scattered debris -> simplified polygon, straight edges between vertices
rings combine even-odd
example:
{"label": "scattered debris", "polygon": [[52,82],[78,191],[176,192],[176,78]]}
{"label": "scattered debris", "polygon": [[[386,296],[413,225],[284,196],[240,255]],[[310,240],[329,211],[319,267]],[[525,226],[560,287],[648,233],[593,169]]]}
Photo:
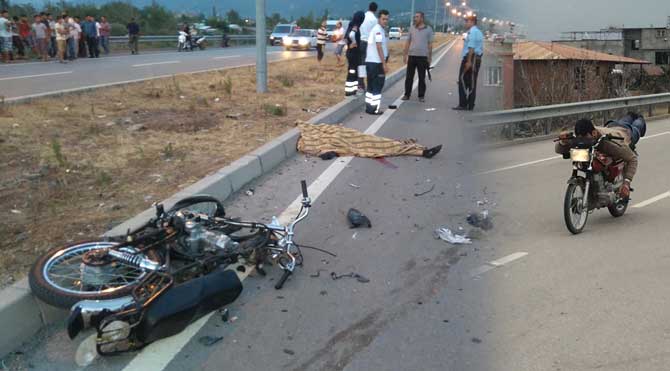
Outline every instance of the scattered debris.
{"label": "scattered debris", "polygon": [[355,184],[351,183],[349,185],[354,188],[358,189],[361,188],[361,187]]}
{"label": "scattered debris", "polygon": [[474,337],[470,340],[474,343],[479,344],[483,341],[482,340],[476,337]]}
{"label": "scattered debris", "polygon": [[222,337],[203,336],[198,339],[198,340],[200,344],[207,346],[211,346],[220,341],[224,338]]}
{"label": "scattered debris", "polygon": [[226,118],[235,119],[233,120],[238,120],[241,115],[242,114],[236,113],[232,114],[226,114]]}
{"label": "scattered debris", "polygon": [[465,236],[461,235],[457,235],[452,232],[448,227],[442,226],[435,231],[435,235],[436,239],[441,239],[449,243],[454,244],[470,244],[473,242]]}
{"label": "scattered debris", "polygon": [[480,213],[476,214],[472,213],[467,216],[466,221],[472,226],[480,228],[484,230],[489,230],[493,228],[493,224],[489,215],[488,210],[485,210]]}
{"label": "scattered debris", "polygon": [[215,102],[219,102],[220,101],[220,97],[219,99],[218,97],[214,99]]}
{"label": "scattered debris", "polygon": [[429,193],[433,191],[435,187],[435,184],[433,184],[430,188],[430,189],[424,192],[416,193],[414,193],[415,198],[416,197],[419,197]]}
{"label": "scattered debris", "polygon": [[366,216],[356,209],[350,208],[347,214],[347,218],[350,224],[350,228],[357,228],[363,226],[367,226],[367,228],[371,228],[371,222]]}
{"label": "scattered debris", "polygon": [[221,318],[223,322],[228,322],[229,318],[229,312],[228,308],[226,308],[220,311],[221,315]]}
{"label": "scattered debris", "polygon": [[254,194],[254,189],[249,189],[245,191],[245,194],[248,196],[253,196]]}
{"label": "scattered debris", "polygon": [[425,111],[429,112],[436,111],[436,108],[426,108]]}
{"label": "scattered debris", "polygon": [[289,355],[295,355],[295,352],[292,350],[288,349],[284,349],[283,352]]}
{"label": "scattered debris", "polygon": [[337,280],[343,278],[356,278],[358,282],[365,283],[367,283],[371,281],[367,278],[359,274],[353,272],[346,274],[339,275],[335,272],[331,272],[331,277],[333,280]]}
{"label": "scattered debris", "polygon": [[391,109],[397,109],[397,105],[389,105],[388,108]]}
{"label": "scattered debris", "polygon": [[320,272],[323,271],[327,271],[324,269],[318,269],[316,273],[315,274],[311,274],[310,277],[315,278],[321,277],[320,276]]}
{"label": "scattered debris", "polygon": [[319,157],[323,160],[331,160],[339,156],[336,152],[332,151],[331,151],[320,154],[318,157]]}
{"label": "scattered debris", "polygon": [[352,239],[354,239],[355,240],[357,236],[357,232],[356,232],[352,235]]}
{"label": "scattered debris", "polygon": [[65,106],[64,109],[64,111],[69,111],[69,106]]}
{"label": "scattered debris", "polygon": [[21,214],[22,212],[20,210],[14,209],[9,210],[12,212],[10,213],[17,214]]}
{"label": "scattered debris", "polygon": [[327,292],[326,290],[322,290],[321,292],[320,290],[320,295],[323,296],[327,296]]}
{"label": "scattered debris", "polygon": [[103,119],[101,118],[106,118],[106,115],[102,114],[103,115],[99,115],[96,117]]}
{"label": "scattered debris", "polygon": [[236,321],[237,319],[238,321],[238,317],[236,316],[232,316],[234,317],[230,318],[230,322],[232,323]]}

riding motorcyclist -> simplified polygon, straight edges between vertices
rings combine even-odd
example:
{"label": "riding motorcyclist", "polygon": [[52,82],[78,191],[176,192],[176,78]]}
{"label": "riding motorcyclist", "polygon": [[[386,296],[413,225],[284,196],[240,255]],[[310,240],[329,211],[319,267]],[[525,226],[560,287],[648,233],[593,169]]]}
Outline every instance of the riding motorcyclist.
{"label": "riding motorcyclist", "polygon": [[[638,159],[636,154],[631,148],[631,134],[629,130],[624,127],[595,127],[590,119],[581,119],[576,122],[574,132],[575,137],[580,138],[588,138],[593,140],[597,140],[603,135],[609,134],[615,137],[620,137],[624,140],[615,139],[602,141],[597,150],[616,161],[623,160],[624,164],[623,177],[624,175],[624,182],[619,191],[620,197],[627,200],[630,195],[630,185],[636,172],[638,164]],[[571,147],[571,133],[565,131],[560,133],[559,140],[555,147],[555,152],[564,155],[569,155]]]}

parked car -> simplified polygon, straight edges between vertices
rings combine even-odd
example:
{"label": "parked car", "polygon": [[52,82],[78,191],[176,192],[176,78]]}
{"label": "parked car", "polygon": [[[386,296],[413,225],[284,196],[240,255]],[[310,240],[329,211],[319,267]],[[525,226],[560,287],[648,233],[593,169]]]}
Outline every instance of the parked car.
{"label": "parked car", "polygon": [[316,30],[312,29],[300,29],[283,38],[283,45],[286,50],[298,49],[305,50],[309,50],[312,48],[316,48],[317,42],[317,34]]}
{"label": "parked car", "polygon": [[391,27],[389,30],[389,39],[391,40],[396,39],[400,40],[402,33],[401,28],[397,27]]}
{"label": "parked car", "polygon": [[281,45],[283,38],[289,35],[298,29],[298,26],[295,24],[277,24],[273,30],[269,38],[269,43],[273,46],[278,44]]}

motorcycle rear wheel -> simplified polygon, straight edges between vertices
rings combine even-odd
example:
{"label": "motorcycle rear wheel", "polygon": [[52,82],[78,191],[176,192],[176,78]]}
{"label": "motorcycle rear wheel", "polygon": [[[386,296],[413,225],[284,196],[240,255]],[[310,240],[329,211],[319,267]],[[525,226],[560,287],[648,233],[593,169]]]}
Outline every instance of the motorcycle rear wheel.
{"label": "motorcycle rear wheel", "polygon": [[[107,248],[117,245],[119,243],[107,241],[84,241],[54,248],[41,256],[34,265],[29,274],[29,282],[32,292],[41,300],[54,306],[68,309],[81,300],[103,300],[116,298],[129,295],[137,284],[147,274],[142,269],[123,264],[113,259],[98,266],[91,266],[84,263],[84,254],[93,250]],[[143,256],[157,262],[162,263],[160,256],[157,252],[150,250]],[[131,253],[132,248],[120,248]]]}
{"label": "motorcycle rear wheel", "polygon": [[582,232],[585,227],[588,217],[588,206],[583,205],[584,193],[584,189],[582,185],[578,184],[569,184],[565,194],[564,205],[564,217],[567,229],[573,234],[578,234]]}

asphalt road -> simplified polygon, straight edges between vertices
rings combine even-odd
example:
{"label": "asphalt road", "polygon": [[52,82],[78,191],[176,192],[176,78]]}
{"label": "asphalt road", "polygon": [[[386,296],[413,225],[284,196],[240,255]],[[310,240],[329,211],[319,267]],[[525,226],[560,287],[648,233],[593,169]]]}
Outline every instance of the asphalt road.
{"label": "asphalt road", "polygon": [[[347,126],[395,138],[415,137],[425,145],[445,144],[445,150],[433,159],[406,157],[389,158],[386,163],[360,158],[326,161],[298,156],[253,183],[254,195],[238,194],[227,202],[228,214],[253,219],[280,215],[299,194],[299,179],[307,179],[314,199],[313,214],[298,229],[298,242],[336,252],[336,258],[305,249],[305,263],[279,292],[272,288],[280,273],[270,268],[268,277],[249,276],[244,282],[245,292],[229,309],[236,321],[224,323],[216,313],[176,336],[153,344],[137,354],[98,359],[87,370],[217,370],[221,369],[344,370],[666,370],[670,359],[669,294],[670,254],[667,250],[670,197],[651,203],[641,203],[670,190],[670,175],[667,171],[670,120],[650,122],[647,137],[638,147],[642,160],[634,183],[633,206],[623,218],[615,219],[602,209],[591,216],[585,233],[573,237],[564,226],[561,206],[571,165],[555,156],[551,141],[484,151],[465,134],[463,117],[449,108],[457,104],[455,79],[460,46],[456,45],[435,68],[425,104],[412,100],[378,118],[356,113],[347,119]],[[60,325],[41,332],[34,343],[23,346],[15,364],[36,369],[69,370],[78,368],[73,362],[78,340],[70,343]],[[494,229],[485,233],[477,229],[473,245],[450,245],[433,237],[433,230],[442,225],[472,231],[464,220],[469,212],[487,209],[492,214]],[[371,217],[372,229],[348,229],[345,214],[353,206]],[[357,272],[371,280],[365,284],[352,279],[331,280],[330,273]],[[402,95],[399,84],[384,96],[384,107]],[[209,347],[197,342],[201,336],[223,336],[223,340]]]}
{"label": "asphalt road", "polygon": [[[239,48],[210,48],[202,51],[186,52],[149,52],[136,55],[126,55],[102,57],[97,59],[81,58],[67,64],[55,62],[38,62],[7,64],[0,64],[0,95],[9,98],[29,96],[37,94],[104,84],[121,82],[167,75],[221,68],[231,68],[243,65],[255,64],[256,47],[241,47]],[[316,52],[286,51],[281,47],[268,47],[268,61],[284,60],[308,56]]]}

